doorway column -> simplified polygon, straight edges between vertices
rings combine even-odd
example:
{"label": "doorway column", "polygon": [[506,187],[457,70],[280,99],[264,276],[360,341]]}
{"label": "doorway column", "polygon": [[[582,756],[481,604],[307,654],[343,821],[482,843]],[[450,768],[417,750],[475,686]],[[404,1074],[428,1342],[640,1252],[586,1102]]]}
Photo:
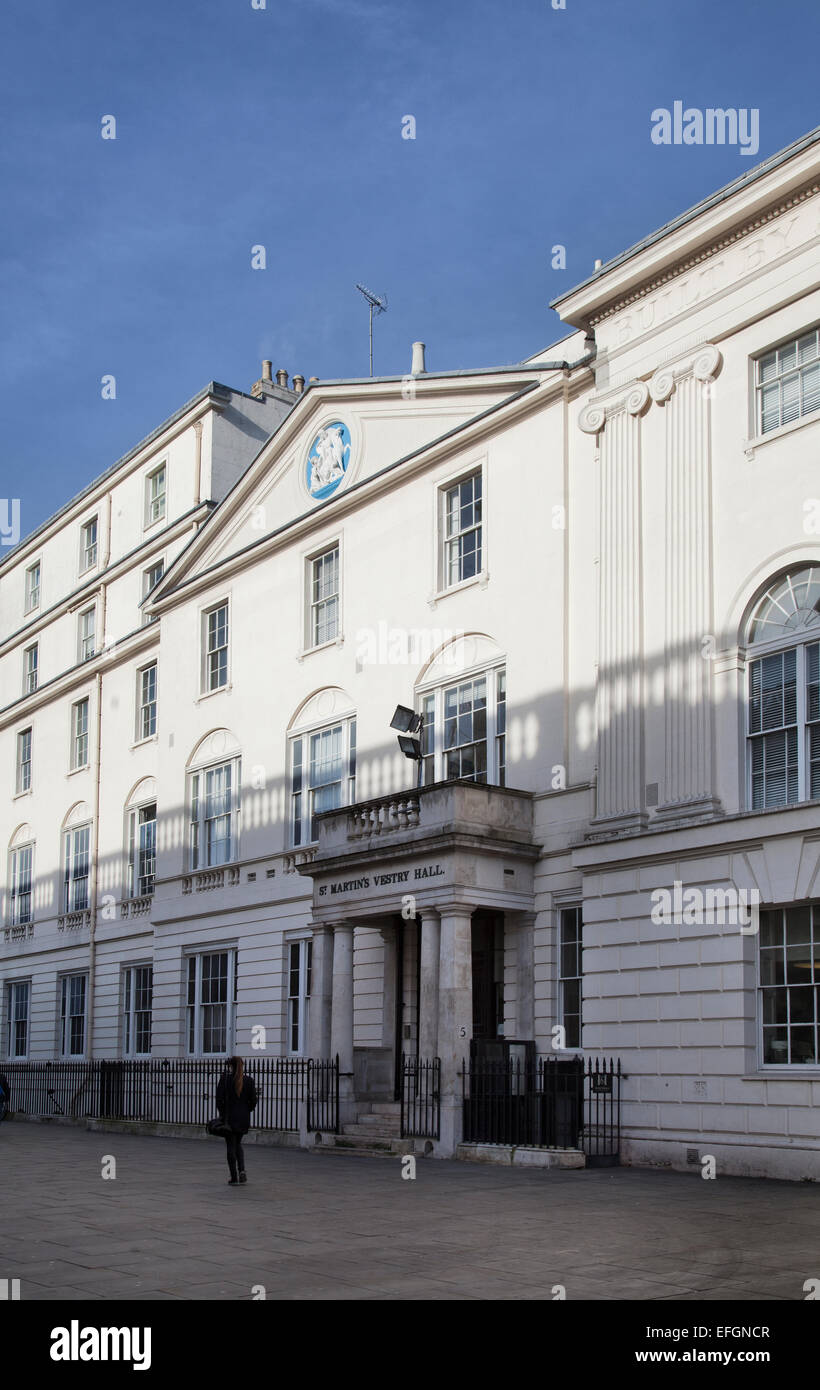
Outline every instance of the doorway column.
{"label": "doorway column", "polygon": [[439,994],[438,1054],[441,1060],[441,1141],[444,1152],[453,1153],[462,1136],[462,1063],[469,1055],[473,1024],[472,954],[472,908],[447,906],[440,909]]}
{"label": "doorway column", "polygon": [[353,947],[354,925],[348,921],[333,925],[333,953],[331,1031],[330,1049],[331,1057],[339,1056],[339,1072],[340,1122],[350,1119],[354,1094],[353,1077]]}
{"label": "doorway column", "polygon": [[506,922],[511,922],[516,929],[517,939],[516,1038],[523,1040],[534,1039],[534,929],[536,914],[532,912],[517,912],[506,916]]}
{"label": "doorway column", "polygon": [[331,1041],[333,946],[333,929],[325,924],[314,923],[313,927],[312,944],[311,991],[309,1018],[309,1056],[314,1059],[328,1059],[331,1055]]}
{"label": "doorway column", "polygon": [[440,960],[440,919],[437,909],[425,909],[423,917],[416,920],[420,934],[420,995],[418,1003],[419,1054],[422,1059],[431,1059],[438,1055],[439,966]]}

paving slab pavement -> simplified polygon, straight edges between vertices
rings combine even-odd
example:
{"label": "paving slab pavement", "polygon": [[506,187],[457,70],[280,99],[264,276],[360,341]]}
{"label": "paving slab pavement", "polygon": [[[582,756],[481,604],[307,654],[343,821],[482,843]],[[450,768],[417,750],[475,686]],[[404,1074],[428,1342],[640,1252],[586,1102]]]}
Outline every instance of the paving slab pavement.
{"label": "paving slab pavement", "polygon": [[[804,1283],[820,1276],[820,1203],[815,1185],[638,1169],[544,1170],[428,1160],[417,1161],[415,1179],[403,1179],[401,1159],[335,1156],[332,1160],[296,1149],[249,1147],[247,1186],[229,1188],[222,1143],[90,1132],[79,1128],[12,1122],[0,1126],[0,1154],[6,1197],[0,1278],[19,1279],[22,1300],[253,1300],[263,1287],[267,1300],[552,1300],[559,1285],[568,1300],[703,1301],[797,1301],[805,1299]],[[116,1159],[116,1178],[103,1178],[106,1157]]]}

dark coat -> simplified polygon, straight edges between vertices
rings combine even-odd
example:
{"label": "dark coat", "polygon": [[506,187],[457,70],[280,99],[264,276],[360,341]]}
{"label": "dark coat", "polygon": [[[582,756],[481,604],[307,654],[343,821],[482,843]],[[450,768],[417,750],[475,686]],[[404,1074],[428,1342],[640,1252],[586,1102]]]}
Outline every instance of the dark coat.
{"label": "dark coat", "polygon": [[252,1077],[246,1074],[243,1079],[242,1090],[237,1097],[232,1072],[226,1071],[219,1081],[216,1096],[217,1112],[235,1133],[247,1134],[250,1124],[250,1116],[257,1103],[257,1094],[255,1084]]}
{"label": "dark coat", "polygon": [[10,1086],[7,1078],[5,1074],[0,1071],[0,1119],[4,1118],[6,1113],[10,1107]]}

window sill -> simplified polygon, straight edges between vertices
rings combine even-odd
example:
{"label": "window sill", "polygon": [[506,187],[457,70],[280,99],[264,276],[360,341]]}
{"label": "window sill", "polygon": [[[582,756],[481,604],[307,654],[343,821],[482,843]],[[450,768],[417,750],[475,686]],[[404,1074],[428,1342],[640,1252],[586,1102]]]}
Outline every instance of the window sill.
{"label": "window sill", "polygon": [[85,764],[71,769],[66,773],[67,778],[89,770],[90,768],[90,762]]}
{"label": "window sill", "polygon": [[145,521],[143,525],[143,534],[145,535],[166,521],[166,514],[163,515],[151,521]]}
{"label": "window sill", "polygon": [[334,648],[341,648],[344,644],[344,633],[339,635],[325,642],[309,647],[303,648],[297,655],[297,661],[301,663],[308,657],[314,654]]}
{"label": "window sill", "polygon": [[752,460],[757,449],[770,443],[783,438],[807,426],[820,422],[820,409],[769,432],[751,438],[744,441],[744,447],[747,458]]}
{"label": "window sill", "polygon": [[205,691],[201,691],[195,702],[198,706],[203,701],[222,694],[230,693],[232,690],[232,683],[230,682],[213,690]]}
{"label": "window sill", "polygon": [[27,789],[14,793],[11,799],[15,801],[33,794],[33,787],[26,788]]}
{"label": "window sill", "polygon": [[428,603],[431,608],[435,608],[438,603],[444,599],[477,585],[483,588],[487,587],[489,580],[489,572],[485,570],[478,574],[457,584],[437,591],[428,599]]}
{"label": "window sill", "polygon": [[132,751],[136,749],[152,743],[158,743],[158,734],[155,733],[144,738],[135,740],[130,746]]}
{"label": "window sill", "polygon": [[779,1080],[797,1080],[801,1079],[820,1080],[820,1063],[793,1063],[791,1064],[763,1064],[758,1071],[746,1074],[740,1078],[744,1081]]}

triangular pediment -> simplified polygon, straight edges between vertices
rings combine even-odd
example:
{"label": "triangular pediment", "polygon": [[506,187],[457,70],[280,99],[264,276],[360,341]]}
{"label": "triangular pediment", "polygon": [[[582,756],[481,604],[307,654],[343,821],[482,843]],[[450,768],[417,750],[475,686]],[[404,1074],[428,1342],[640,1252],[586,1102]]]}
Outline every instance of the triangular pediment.
{"label": "triangular pediment", "polygon": [[472,422],[504,403],[537,378],[537,368],[525,366],[494,372],[368,382],[319,384],[310,388],[263,447],[252,464],[172,566],[152,594],[151,606],[232,558],[297,525],[320,525],[369,482],[383,481],[389,487],[389,473],[404,461],[469,427]]}

